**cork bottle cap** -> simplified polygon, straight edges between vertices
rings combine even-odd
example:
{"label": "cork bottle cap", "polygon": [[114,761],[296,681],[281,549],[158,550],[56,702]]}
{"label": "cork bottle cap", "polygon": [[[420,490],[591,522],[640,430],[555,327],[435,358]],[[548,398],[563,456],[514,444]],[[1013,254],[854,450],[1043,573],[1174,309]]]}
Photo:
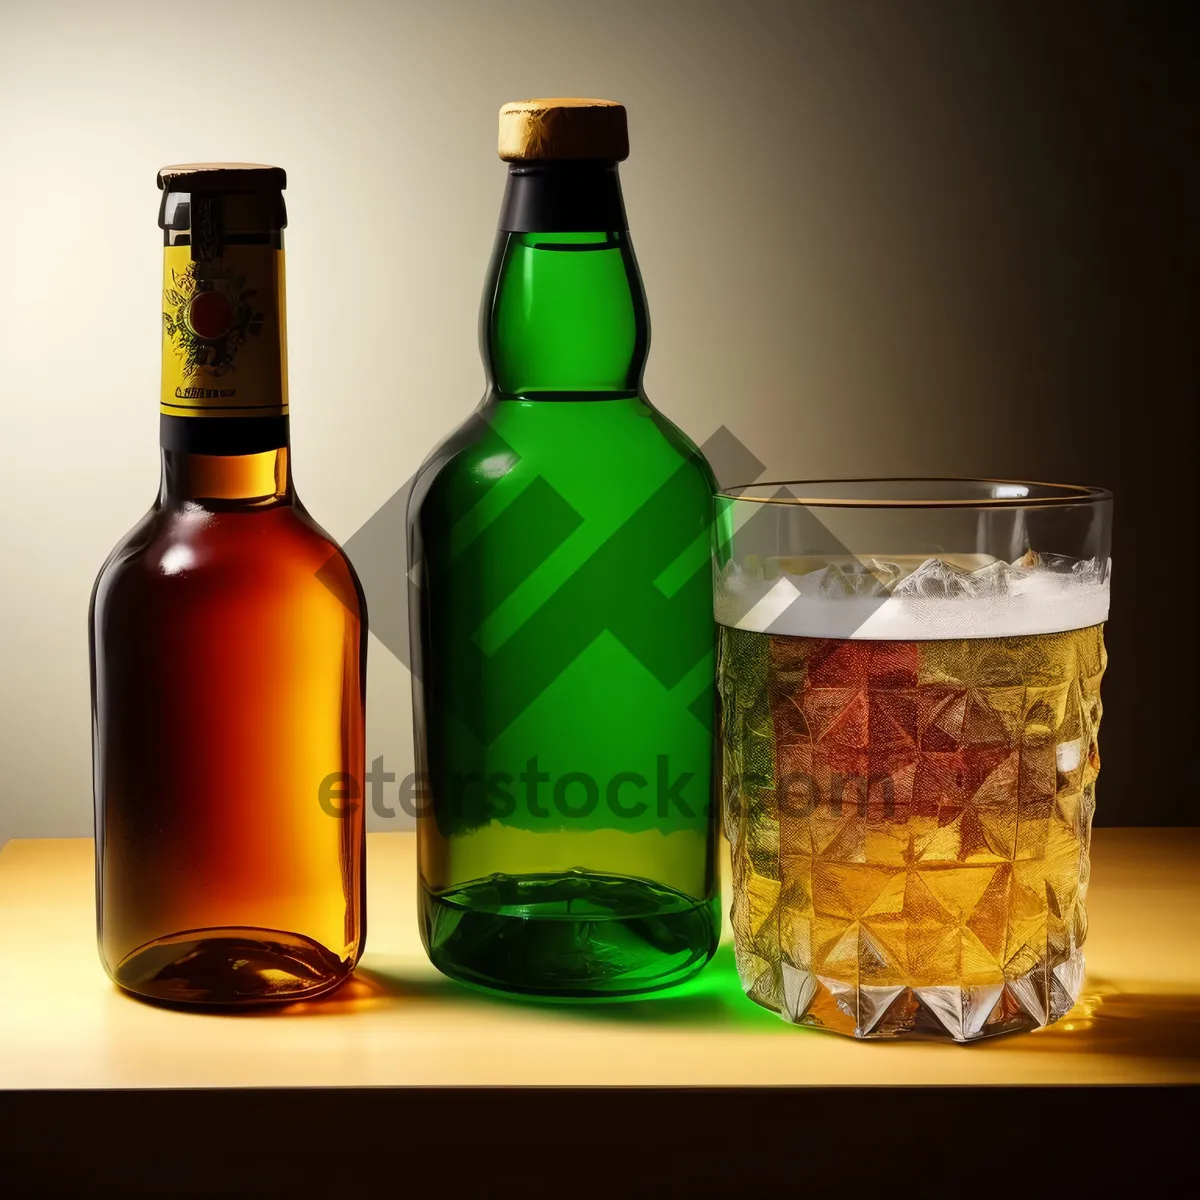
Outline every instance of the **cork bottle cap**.
{"label": "cork bottle cap", "polygon": [[226,193],[249,193],[284,190],[286,186],[286,173],[281,167],[248,163],[193,163],[165,166],[159,171],[157,180],[159,188],[168,191],[206,191]]}
{"label": "cork bottle cap", "polygon": [[499,158],[510,162],[594,159],[621,162],[628,157],[629,149],[626,112],[624,106],[608,100],[579,98],[540,98],[504,104],[499,113]]}

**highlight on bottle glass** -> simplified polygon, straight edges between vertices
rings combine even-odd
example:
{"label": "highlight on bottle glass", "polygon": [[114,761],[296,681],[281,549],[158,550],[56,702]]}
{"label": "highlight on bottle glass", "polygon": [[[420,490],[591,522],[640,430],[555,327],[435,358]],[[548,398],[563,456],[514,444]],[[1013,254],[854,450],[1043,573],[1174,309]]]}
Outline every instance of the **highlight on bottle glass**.
{"label": "highlight on bottle glass", "polygon": [[1094,810],[1110,575],[1111,493],[1099,488],[967,478],[791,482],[730,488],[718,496],[714,561],[725,829],[733,851],[733,917],[738,971],[748,997],[792,1022],[865,1038],[916,1036],[964,1041],[1054,1023],[1075,1004],[1083,981],[1090,829]]}

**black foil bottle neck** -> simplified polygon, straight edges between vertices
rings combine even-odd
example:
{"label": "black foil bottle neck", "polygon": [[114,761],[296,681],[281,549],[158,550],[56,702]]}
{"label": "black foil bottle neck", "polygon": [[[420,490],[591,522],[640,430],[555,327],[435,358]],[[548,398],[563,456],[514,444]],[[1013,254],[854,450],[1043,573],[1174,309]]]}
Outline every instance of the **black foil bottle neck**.
{"label": "black foil bottle neck", "polygon": [[239,456],[261,453],[289,446],[291,439],[288,415],[245,417],[188,417],[160,414],[160,448],[174,452],[221,456]]}
{"label": "black foil bottle neck", "polygon": [[610,161],[582,160],[569,162],[523,162],[511,164],[499,222],[499,231],[517,233],[601,231],[624,231],[628,228],[616,163]]}
{"label": "black foil bottle neck", "polygon": [[158,223],[164,234],[164,245],[189,245],[193,247],[193,258],[206,258],[218,255],[222,244],[245,245],[267,245],[279,249],[283,248],[283,231],[287,224],[286,209],[282,193],[193,192],[171,190],[162,194]]}

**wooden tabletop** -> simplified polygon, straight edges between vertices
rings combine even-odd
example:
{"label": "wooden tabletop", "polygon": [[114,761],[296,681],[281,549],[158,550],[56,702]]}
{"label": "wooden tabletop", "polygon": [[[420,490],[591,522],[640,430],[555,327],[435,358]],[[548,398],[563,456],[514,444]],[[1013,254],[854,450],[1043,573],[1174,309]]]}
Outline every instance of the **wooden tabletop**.
{"label": "wooden tabletop", "polygon": [[355,978],[331,996],[306,1004],[233,1015],[167,1010],[133,999],[108,982],[95,949],[92,842],[84,839],[13,840],[0,851],[0,1089],[353,1088],[427,1086],[736,1086],[1172,1084],[1200,1082],[1200,881],[1200,830],[1102,829],[1095,834],[1085,986],[1078,1006],[1055,1027],[968,1045],[867,1042],[788,1025],[743,997],[726,928],[718,956],[696,980],[651,998],[595,1006],[534,1004],[490,998],[444,979],[427,962],[417,934],[414,836],[380,833],[370,836],[368,949]]}

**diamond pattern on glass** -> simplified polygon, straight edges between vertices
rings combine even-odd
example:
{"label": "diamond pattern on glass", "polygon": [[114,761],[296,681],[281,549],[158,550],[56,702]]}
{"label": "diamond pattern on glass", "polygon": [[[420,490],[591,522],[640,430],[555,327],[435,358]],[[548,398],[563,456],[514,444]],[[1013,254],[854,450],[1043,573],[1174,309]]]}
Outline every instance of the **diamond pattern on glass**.
{"label": "diamond pattern on glass", "polygon": [[1054,1022],[1073,1005],[1082,984],[1090,830],[1098,768],[1099,687],[1105,664],[1101,626],[1071,632],[1022,637],[920,642],[855,641],[770,635],[722,627],[720,672],[724,755],[725,820],[734,867],[733,921],[738,967],[747,995],[790,1021],[863,1037],[926,1036],[962,1041]]}

